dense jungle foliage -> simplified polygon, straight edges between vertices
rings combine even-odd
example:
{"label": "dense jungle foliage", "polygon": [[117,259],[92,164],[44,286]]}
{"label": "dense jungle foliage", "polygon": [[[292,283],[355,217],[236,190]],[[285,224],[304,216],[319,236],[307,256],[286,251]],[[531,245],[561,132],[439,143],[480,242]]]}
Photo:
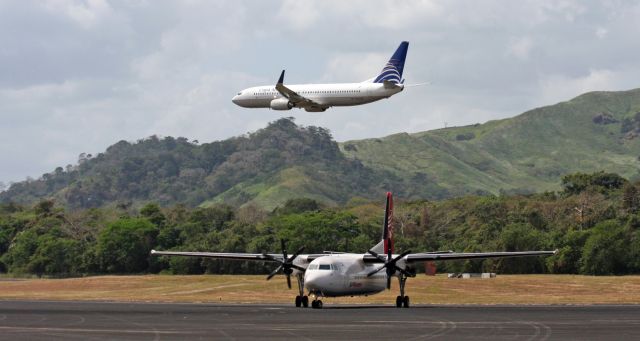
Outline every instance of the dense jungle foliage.
{"label": "dense jungle foliage", "polygon": [[[31,206],[8,203],[0,204],[0,271],[16,275],[77,276],[92,274],[172,273],[178,274],[225,273],[266,273],[275,267],[271,264],[189,258],[149,256],[150,249],[169,250],[246,252],[280,252],[279,239],[287,239],[290,252],[304,245],[308,254],[326,250],[364,252],[379,241],[383,216],[383,203],[353,200],[341,207],[328,207],[311,198],[290,199],[274,210],[267,211],[255,205],[246,205],[236,209],[222,204],[193,208],[182,205],[161,206],[155,203],[148,203],[140,209],[125,205],[69,211],[48,199]],[[632,183],[614,173],[599,172],[591,174],[574,173],[562,178],[563,191],[528,195],[470,196],[439,201],[404,201],[396,196],[395,225],[396,251],[411,250],[415,252],[437,250],[476,251],[560,250],[555,256],[497,260],[445,262],[438,263],[438,271],[491,271],[501,273],[554,273],[602,275],[640,273],[640,183]]]}

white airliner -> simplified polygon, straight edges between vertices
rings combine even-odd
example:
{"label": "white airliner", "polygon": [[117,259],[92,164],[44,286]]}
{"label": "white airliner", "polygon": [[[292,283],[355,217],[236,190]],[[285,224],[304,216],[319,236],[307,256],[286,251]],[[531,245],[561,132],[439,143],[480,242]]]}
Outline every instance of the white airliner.
{"label": "white airliner", "polygon": [[[319,254],[302,254],[304,246],[288,257],[284,240],[281,241],[282,254],[228,253],[151,251],[155,255],[204,257],[208,258],[270,262],[279,263],[278,267],[268,275],[267,281],[281,271],[286,275],[287,283],[291,289],[291,274],[297,278],[299,294],[295,298],[296,307],[308,307],[310,295],[313,308],[323,308],[321,297],[355,296],[376,294],[390,288],[392,277],[398,277],[400,294],[396,299],[396,307],[409,307],[410,302],[409,297],[405,295],[405,285],[407,278],[416,276],[414,263],[428,261],[441,261],[471,259],[496,258],[551,255],[558,251],[493,252],[477,253],[459,253],[448,251],[413,253],[406,251],[400,254],[393,254],[393,202],[391,193],[387,193],[382,239],[378,244],[363,254],[331,252]],[[305,296],[305,289],[309,294]]]}
{"label": "white airliner", "polygon": [[369,103],[390,97],[402,91],[405,87],[402,75],[409,43],[405,41],[401,43],[388,62],[377,76],[362,82],[354,83],[316,84],[290,85],[285,86],[283,82],[285,70],[283,70],[276,85],[261,86],[244,89],[232,98],[232,102],[242,107],[251,108],[270,108],[274,110],[289,110],[293,108],[302,108],[309,112],[323,112],[328,108],[334,106],[351,106]]}

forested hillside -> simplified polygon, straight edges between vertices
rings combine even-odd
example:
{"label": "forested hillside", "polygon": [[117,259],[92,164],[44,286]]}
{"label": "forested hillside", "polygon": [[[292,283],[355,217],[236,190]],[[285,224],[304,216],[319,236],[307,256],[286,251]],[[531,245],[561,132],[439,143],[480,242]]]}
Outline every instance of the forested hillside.
{"label": "forested hillside", "polygon": [[[188,274],[211,273],[267,273],[276,266],[266,264],[179,257],[167,258],[149,256],[150,249],[165,250],[247,252],[280,252],[279,239],[287,239],[290,252],[304,245],[310,254],[326,250],[364,252],[381,238],[384,192],[377,201],[336,207],[326,207],[311,199],[293,199],[271,212],[252,205],[236,208],[221,204],[191,209],[181,205],[162,207],[152,203],[138,209],[127,207],[66,210],[50,201],[42,201],[33,206],[0,204],[0,272],[54,276],[73,276],[110,273],[165,273]],[[553,257],[438,263],[438,271],[493,271],[501,273],[558,273],[613,274],[640,273],[640,183],[630,183],[616,174],[599,172],[592,174],[577,173],[563,177],[563,191],[521,196],[468,196],[440,201],[408,201],[396,196],[394,237],[397,251],[411,250],[415,252],[441,250],[470,251],[487,251],[560,250]]]}
{"label": "forested hillside", "polygon": [[78,164],[43,175],[40,179],[13,184],[8,190],[0,194],[0,202],[32,203],[44,198],[54,199],[57,203],[74,209],[105,206],[126,206],[142,202],[152,201],[164,206],[179,203],[191,207],[219,202],[235,206],[254,203],[266,208],[273,208],[291,198],[305,196],[330,204],[344,203],[353,196],[369,197],[397,177],[391,176],[385,177],[364,166],[358,161],[345,158],[327,130],[322,128],[296,126],[291,119],[283,118],[254,133],[222,141],[198,144],[183,138],[159,138],[154,136],[132,143],[121,141],[111,146],[103,153],[94,156],[82,154]]}
{"label": "forested hillside", "polygon": [[237,207],[254,204],[267,209],[273,209],[291,199],[302,197],[311,198],[328,205],[342,205],[354,200],[374,200],[387,189],[406,199],[441,199],[463,196],[508,193],[538,193],[561,188],[559,178],[568,173],[604,171],[616,173],[635,181],[640,175],[640,89],[621,92],[592,92],[562,103],[533,110],[513,118],[473,125],[409,134],[403,133],[381,138],[336,143],[325,128],[297,126],[291,119],[280,119],[253,133],[225,140],[202,144],[179,138],[154,136],[134,142],[120,141],[98,155],[81,154],[77,164],[60,167],[38,179],[16,183],[0,194],[0,202],[32,204],[44,199],[53,199],[59,205],[72,209],[97,207],[140,206],[153,201],[163,206],[182,204],[192,207],[222,203]]}

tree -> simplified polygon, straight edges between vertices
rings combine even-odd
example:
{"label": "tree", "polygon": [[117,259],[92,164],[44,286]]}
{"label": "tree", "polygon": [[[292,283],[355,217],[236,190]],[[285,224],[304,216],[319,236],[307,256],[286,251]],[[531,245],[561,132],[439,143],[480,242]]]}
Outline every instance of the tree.
{"label": "tree", "polygon": [[111,273],[137,273],[147,270],[149,263],[150,251],[155,245],[158,232],[157,228],[146,219],[134,218],[121,218],[107,226],[100,234],[98,238],[96,252],[101,269],[106,272]]}
{"label": "tree", "polygon": [[[520,223],[507,225],[501,233],[499,238],[503,251],[517,251],[538,250],[546,248],[546,242],[544,234],[538,230],[534,229],[531,225]],[[501,272],[514,273],[536,273],[545,272],[544,259],[537,257],[527,257],[523,258],[503,259],[498,261]]]}
{"label": "tree", "polygon": [[596,225],[590,232],[591,234],[583,247],[581,272],[585,274],[600,275],[623,274],[627,270],[628,252],[626,233],[623,227],[615,220],[607,220]]}
{"label": "tree", "polygon": [[148,203],[140,210],[140,214],[147,219],[157,227],[162,227],[166,221],[166,217],[165,217],[157,203]]}
{"label": "tree", "polygon": [[26,267],[26,271],[42,276],[43,274],[50,275],[78,275],[81,271],[82,262],[81,258],[82,250],[79,242],[75,240],[59,238],[54,237],[50,235],[44,235],[38,238],[38,247],[30,259]]}
{"label": "tree", "polygon": [[566,194],[573,195],[578,194],[587,189],[592,188],[601,193],[605,193],[613,189],[621,188],[627,181],[627,180],[615,173],[606,173],[602,171],[590,174],[580,173],[581,172],[565,175],[562,179],[562,185]]}

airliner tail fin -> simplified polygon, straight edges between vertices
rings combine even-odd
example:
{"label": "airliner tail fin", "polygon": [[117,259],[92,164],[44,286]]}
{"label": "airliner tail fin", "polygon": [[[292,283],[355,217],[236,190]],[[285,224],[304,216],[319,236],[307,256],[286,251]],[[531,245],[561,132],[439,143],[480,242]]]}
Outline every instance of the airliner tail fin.
{"label": "airliner tail fin", "polygon": [[408,49],[409,42],[403,41],[379,74],[373,79],[373,83],[382,83],[388,81],[397,84],[402,84],[404,80],[402,78],[403,70]]}

